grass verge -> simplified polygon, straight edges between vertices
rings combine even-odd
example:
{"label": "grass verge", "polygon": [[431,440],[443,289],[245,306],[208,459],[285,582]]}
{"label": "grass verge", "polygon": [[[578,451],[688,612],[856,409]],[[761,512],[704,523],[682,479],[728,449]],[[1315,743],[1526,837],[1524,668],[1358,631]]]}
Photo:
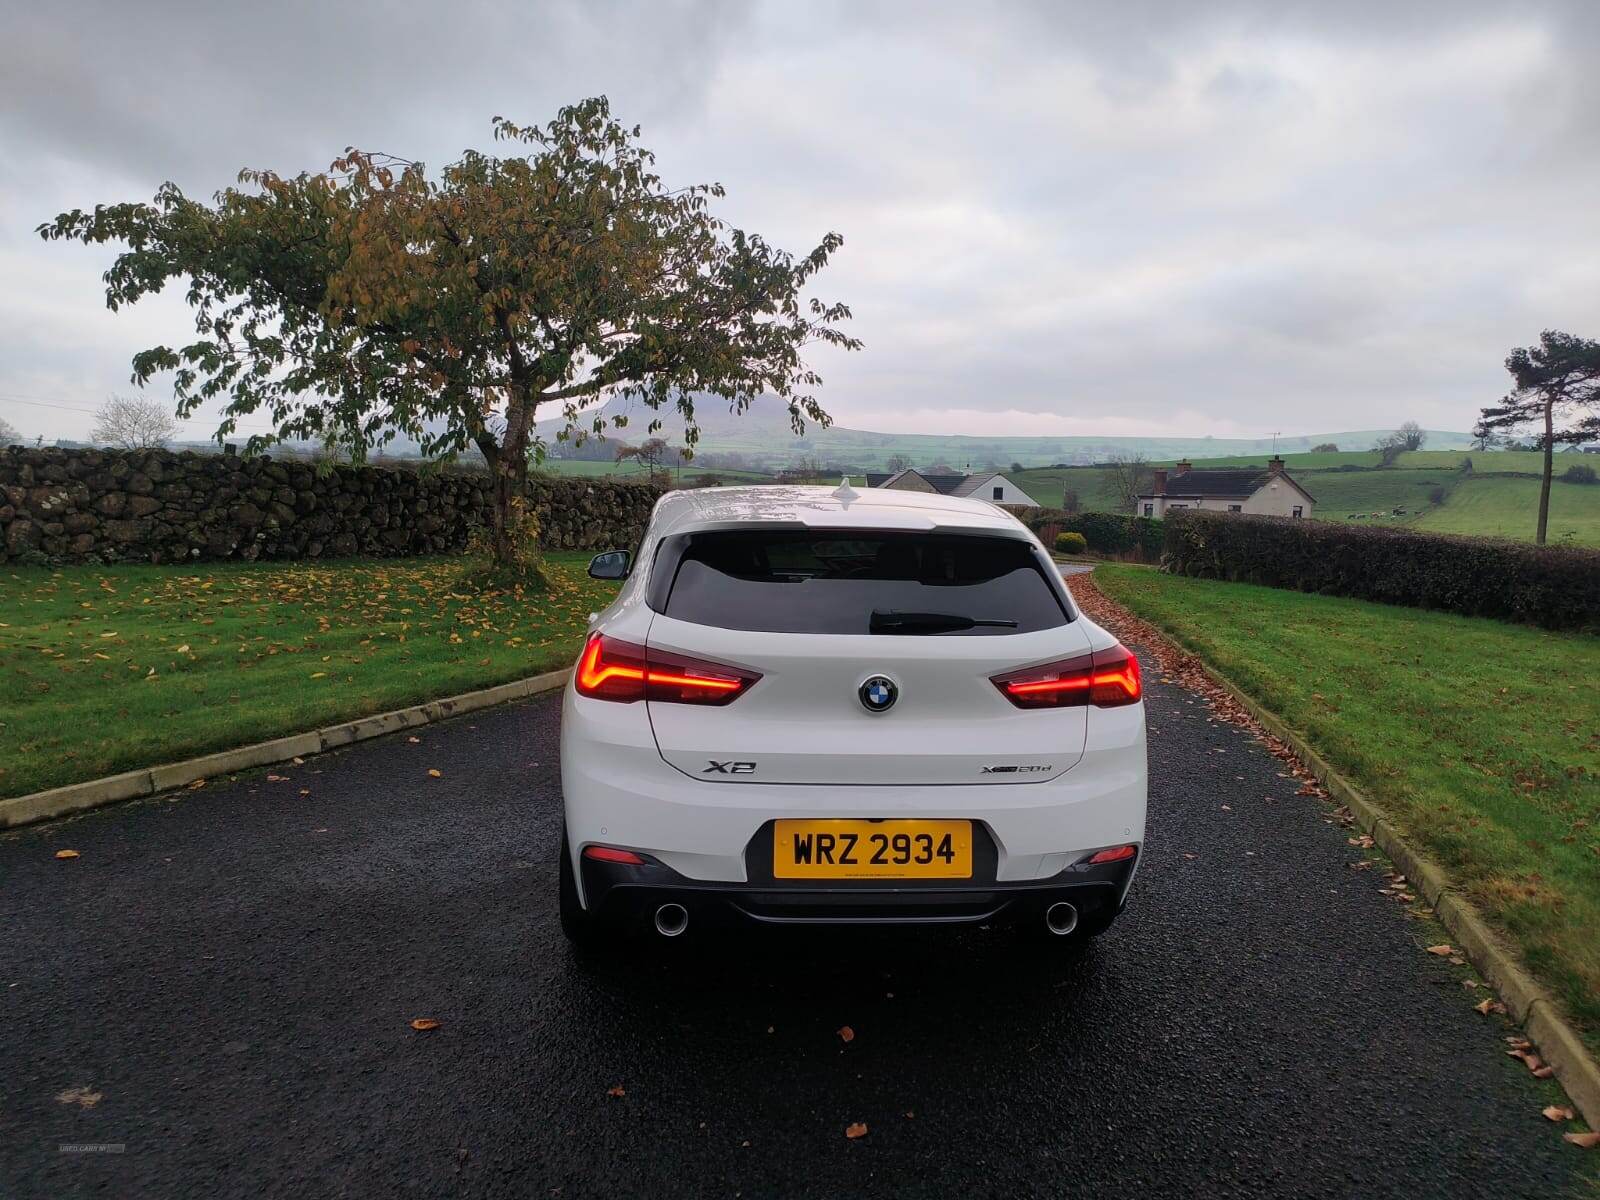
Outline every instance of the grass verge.
{"label": "grass verge", "polygon": [[1593,1048],[1600,1052],[1600,643],[1600,639],[1341,598],[1179,577],[1109,564],[1094,573],[1101,591],[1167,632],[1305,735],[1333,766],[1368,794],[1417,849],[1438,861],[1507,934],[1533,972],[1566,1007]]}
{"label": "grass verge", "polygon": [[462,558],[287,563],[13,569],[0,575],[0,795],[17,795],[227,748],[515,679],[569,664],[577,655],[589,613],[607,604],[617,585],[587,577],[588,552],[547,554],[548,589],[535,594],[465,589]]}

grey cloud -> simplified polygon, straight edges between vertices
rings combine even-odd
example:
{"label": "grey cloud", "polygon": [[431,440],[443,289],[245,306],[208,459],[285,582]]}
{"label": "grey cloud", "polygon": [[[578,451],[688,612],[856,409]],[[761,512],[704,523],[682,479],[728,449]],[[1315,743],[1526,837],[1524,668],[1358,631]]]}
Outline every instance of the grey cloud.
{"label": "grey cloud", "polygon": [[[865,353],[821,356],[826,402],[848,423],[873,425],[875,412],[1017,409],[1072,417],[1224,421],[1244,430],[1378,426],[1404,415],[1459,429],[1504,388],[1500,359],[1545,326],[1600,330],[1600,268],[1587,253],[1600,237],[1599,4],[1572,2],[1227,0],[971,5],[704,3],[380,4],[112,2],[13,7],[0,65],[0,391],[83,403],[124,385],[131,351],[188,329],[176,300],[114,319],[102,312],[98,279],[106,254],[38,244],[31,227],[64,207],[144,197],[164,178],[206,195],[247,165],[316,170],[349,143],[442,162],[486,140],[491,114],[542,120],[559,104],[604,91],[623,118],[641,123],[669,181],[724,181],[728,217],[798,251],[838,228],[847,244],[819,290],[853,305]],[[26,430],[33,415],[0,403],[0,414]]]}

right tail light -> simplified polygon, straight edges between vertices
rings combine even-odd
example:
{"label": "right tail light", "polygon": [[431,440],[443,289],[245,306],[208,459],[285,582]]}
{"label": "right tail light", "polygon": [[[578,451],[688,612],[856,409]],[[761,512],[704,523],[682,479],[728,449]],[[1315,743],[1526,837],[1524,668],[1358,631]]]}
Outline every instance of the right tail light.
{"label": "right tail light", "polygon": [[1069,659],[1032,667],[993,677],[991,682],[1018,708],[1043,708],[1084,706],[1113,707],[1137,703],[1142,698],[1142,682],[1137,658],[1119,643],[1112,647]]}

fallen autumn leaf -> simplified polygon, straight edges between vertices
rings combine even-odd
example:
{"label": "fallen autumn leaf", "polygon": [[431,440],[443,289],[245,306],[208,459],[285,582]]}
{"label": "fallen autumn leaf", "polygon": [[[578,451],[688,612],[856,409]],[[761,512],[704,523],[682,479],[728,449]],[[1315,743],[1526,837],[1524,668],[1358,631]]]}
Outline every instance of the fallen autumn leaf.
{"label": "fallen autumn leaf", "polygon": [[55,858],[60,859],[74,859],[80,857],[80,853],[72,849],[63,849],[55,852]]}
{"label": "fallen autumn leaf", "polygon": [[847,1126],[845,1130],[845,1135],[847,1139],[855,1140],[865,1136],[869,1130],[865,1123],[857,1122]]}
{"label": "fallen autumn leaf", "polygon": [[437,1019],[431,1018],[415,1018],[410,1023],[411,1028],[417,1031],[430,1031],[439,1028],[441,1023]]}

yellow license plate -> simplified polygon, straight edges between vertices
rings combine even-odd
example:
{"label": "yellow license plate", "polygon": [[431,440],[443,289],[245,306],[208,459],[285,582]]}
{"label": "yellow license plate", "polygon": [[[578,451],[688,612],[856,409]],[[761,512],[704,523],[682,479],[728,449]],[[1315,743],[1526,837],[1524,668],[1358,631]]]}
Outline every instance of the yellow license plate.
{"label": "yellow license plate", "polygon": [[777,820],[774,833],[773,874],[777,879],[881,879],[970,878],[972,874],[972,838],[970,821],[899,819],[880,821],[826,819],[818,820]]}

